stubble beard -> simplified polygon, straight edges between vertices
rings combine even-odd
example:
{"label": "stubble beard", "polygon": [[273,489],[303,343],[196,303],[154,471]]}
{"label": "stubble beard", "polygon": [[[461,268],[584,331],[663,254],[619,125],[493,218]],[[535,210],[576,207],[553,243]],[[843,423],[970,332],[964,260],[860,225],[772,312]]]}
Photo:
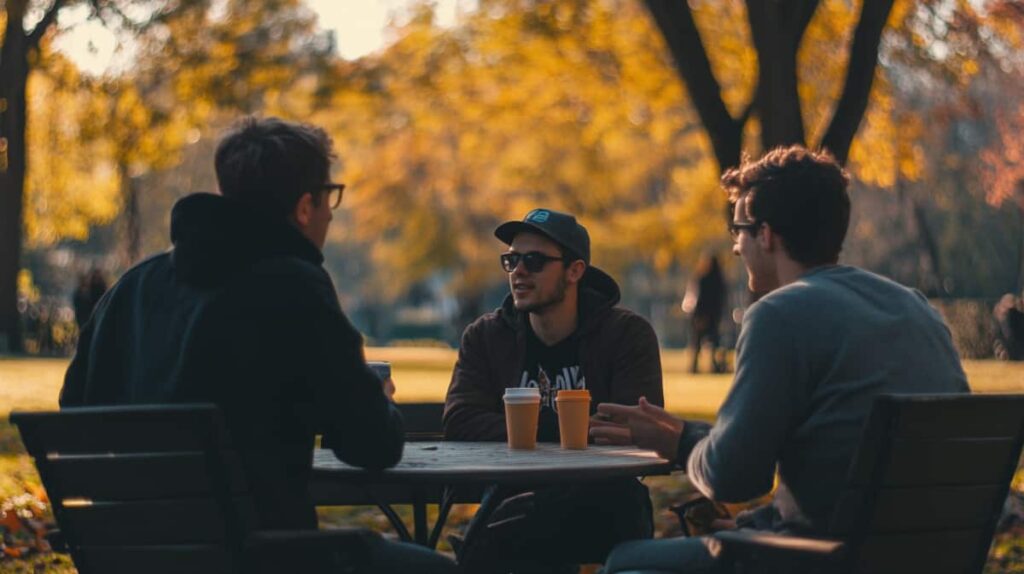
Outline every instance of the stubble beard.
{"label": "stubble beard", "polygon": [[568,283],[563,273],[559,278],[552,296],[540,301],[521,307],[518,304],[515,306],[518,311],[525,313],[539,314],[545,310],[555,306],[561,303],[565,300]]}

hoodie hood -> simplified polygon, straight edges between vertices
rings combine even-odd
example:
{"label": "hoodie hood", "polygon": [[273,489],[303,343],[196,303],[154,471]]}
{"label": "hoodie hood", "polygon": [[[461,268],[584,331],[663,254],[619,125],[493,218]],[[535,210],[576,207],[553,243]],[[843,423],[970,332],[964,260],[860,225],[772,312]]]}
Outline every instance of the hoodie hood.
{"label": "hoodie hood", "polygon": [[195,285],[210,286],[220,284],[238,272],[261,260],[280,257],[295,257],[319,266],[324,260],[319,249],[296,228],[285,221],[277,220],[241,202],[220,195],[197,193],[183,198],[176,203],[171,212],[171,240],[174,246],[171,257],[175,272],[181,280]]}
{"label": "hoodie hood", "polygon": [[[598,319],[613,308],[621,300],[621,291],[615,280],[605,272],[593,266],[588,266],[579,284],[579,323],[577,331],[582,334],[588,331],[596,324]],[[524,328],[527,314],[515,309],[511,292],[504,300],[497,312],[512,328],[518,331]]]}

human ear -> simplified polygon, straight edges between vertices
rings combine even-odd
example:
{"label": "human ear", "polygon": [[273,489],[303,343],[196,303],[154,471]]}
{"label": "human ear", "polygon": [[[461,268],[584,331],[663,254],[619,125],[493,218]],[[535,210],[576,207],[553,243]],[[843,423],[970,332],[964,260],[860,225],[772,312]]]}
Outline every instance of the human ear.
{"label": "human ear", "polygon": [[776,244],[779,239],[778,235],[774,233],[769,224],[764,223],[756,236],[760,248],[765,252],[770,253],[774,251],[776,247]]}
{"label": "human ear", "polygon": [[586,268],[586,264],[581,260],[575,260],[568,266],[568,278],[570,282],[575,283],[581,280]]}
{"label": "human ear", "polygon": [[315,207],[313,203],[312,193],[305,193],[300,198],[295,207],[293,214],[294,219],[297,224],[302,227],[308,226],[312,220]]}

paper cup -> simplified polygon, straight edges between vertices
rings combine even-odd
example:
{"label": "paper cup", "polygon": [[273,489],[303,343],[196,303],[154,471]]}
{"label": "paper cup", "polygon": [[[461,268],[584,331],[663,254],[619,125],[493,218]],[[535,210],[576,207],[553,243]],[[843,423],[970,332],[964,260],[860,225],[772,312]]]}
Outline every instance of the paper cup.
{"label": "paper cup", "polygon": [[508,447],[512,449],[534,449],[536,445],[540,400],[539,390],[535,388],[507,388],[504,397],[508,443]]}
{"label": "paper cup", "polygon": [[391,366],[390,362],[382,361],[368,361],[367,364],[370,369],[374,372],[381,381],[384,381],[391,377]]}
{"label": "paper cup", "polygon": [[555,399],[558,414],[561,448],[566,449],[582,450],[587,448],[589,426],[591,397],[588,390],[562,390],[558,392]]}

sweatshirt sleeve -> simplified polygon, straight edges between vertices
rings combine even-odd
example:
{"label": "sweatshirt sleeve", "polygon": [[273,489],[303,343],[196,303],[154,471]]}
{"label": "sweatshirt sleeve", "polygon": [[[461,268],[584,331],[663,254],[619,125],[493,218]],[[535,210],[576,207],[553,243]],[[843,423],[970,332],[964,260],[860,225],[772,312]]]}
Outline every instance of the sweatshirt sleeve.
{"label": "sweatshirt sleeve", "polygon": [[384,393],[380,381],[367,365],[364,357],[362,337],[341,310],[329,279],[325,272],[314,301],[318,302],[305,327],[312,336],[308,341],[306,360],[311,404],[307,405],[315,430],[330,437],[332,450],[343,462],[364,468],[379,469],[394,466],[401,459],[404,443],[404,431],[400,413]]}
{"label": "sweatshirt sleeve", "polygon": [[706,426],[687,423],[680,441],[680,463],[685,460],[688,475],[695,486],[706,496],[719,502],[742,502],[767,493],[772,488],[776,465],[784,440],[802,401],[800,394],[799,369],[795,368],[796,355],[792,336],[784,320],[774,308],[761,303],[751,307],[745,316],[737,348],[737,369],[733,386],[719,412],[715,425],[708,431]]}
{"label": "sweatshirt sleeve", "polygon": [[612,350],[616,355],[612,368],[610,402],[628,405],[637,405],[640,397],[645,397],[650,403],[660,406],[664,406],[662,371],[660,360],[660,349],[656,334],[650,324],[642,317],[629,312],[622,322],[620,343]]}
{"label": "sweatshirt sleeve", "polygon": [[490,387],[483,329],[485,328],[483,320],[479,320],[467,327],[462,337],[458,357],[447,394],[443,421],[445,437],[450,440],[481,441],[500,441],[506,439],[504,408],[500,396],[496,396]]}

